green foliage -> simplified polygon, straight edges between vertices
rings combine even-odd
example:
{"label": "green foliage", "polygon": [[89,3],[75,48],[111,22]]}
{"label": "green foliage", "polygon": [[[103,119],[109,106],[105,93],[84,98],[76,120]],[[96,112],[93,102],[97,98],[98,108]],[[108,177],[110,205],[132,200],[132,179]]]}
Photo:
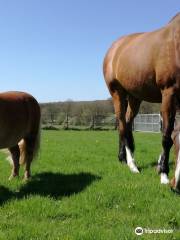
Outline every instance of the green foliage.
{"label": "green foliage", "polygon": [[[5,155],[1,152],[0,196],[0,239],[5,240],[59,240],[82,240],[93,240],[125,239],[129,240],[138,239],[133,230],[138,226],[155,229],[158,228],[175,229],[173,234],[160,234],[156,235],[148,234],[144,235],[138,238],[145,239],[179,239],[180,219],[180,205],[179,196],[171,191],[169,187],[160,185],[160,180],[155,170],[155,167],[161,147],[160,145],[161,139],[159,134],[141,133],[135,133],[136,151],[135,157],[138,165],[141,169],[141,174],[132,174],[126,166],[119,163],[117,159],[118,141],[117,133],[114,131],[100,132],[96,131],[42,131],[42,143],[39,158],[32,164],[32,179],[25,184],[22,180],[22,171],[20,178],[9,182],[8,177],[10,174],[10,167],[7,161],[5,161]],[[171,162],[171,169],[174,167]],[[170,175],[174,173],[171,170]]]}
{"label": "green foliage", "polygon": [[[60,129],[61,128],[70,128],[81,126],[91,127],[92,129],[96,127],[101,128],[102,126],[106,129],[110,125],[112,129],[115,125],[115,119],[114,110],[113,106],[112,99],[107,100],[89,101],[85,101],[75,102],[70,100],[63,102],[49,103],[41,104],[42,120],[43,125],[61,125]],[[160,105],[146,102],[142,102],[139,112],[142,113],[159,113],[160,109]],[[68,123],[67,122],[68,117]]]}

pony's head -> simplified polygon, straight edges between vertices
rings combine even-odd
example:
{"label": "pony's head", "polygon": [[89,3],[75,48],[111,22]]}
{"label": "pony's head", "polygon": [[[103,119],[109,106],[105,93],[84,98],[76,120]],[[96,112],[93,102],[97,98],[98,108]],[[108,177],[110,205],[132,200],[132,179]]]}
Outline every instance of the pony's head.
{"label": "pony's head", "polygon": [[173,179],[171,181],[171,187],[176,191],[180,193],[180,124],[177,124],[177,125],[174,130],[172,134],[172,139],[174,144],[175,154],[176,161],[175,164],[175,171]]}

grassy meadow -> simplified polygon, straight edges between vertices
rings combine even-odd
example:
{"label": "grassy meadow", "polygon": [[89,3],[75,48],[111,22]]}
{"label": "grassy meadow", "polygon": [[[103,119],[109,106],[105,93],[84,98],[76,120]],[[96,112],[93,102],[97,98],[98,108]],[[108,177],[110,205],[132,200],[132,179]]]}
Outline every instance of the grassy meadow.
{"label": "grassy meadow", "polygon": [[[5,159],[5,154],[0,152],[0,240],[21,240],[71,240],[75,239],[80,240],[108,240],[159,239],[180,239],[180,196],[172,192],[169,187],[160,185],[160,179],[156,172],[155,167],[161,148],[161,139],[160,134],[144,133],[135,133],[136,149],[135,157],[138,165],[141,170],[141,174],[132,174],[126,166],[119,163],[117,159],[118,143],[118,136],[116,131],[42,131],[42,137],[41,150],[38,159],[33,162],[32,169],[32,179],[25,184],[22,180],[23,170],[19,179],[8,181],[10,173],[10,165]],[[141,236],[137,236],[133,231],[137,226],[153,229],[173,229],[173,234],[145,234]],[[172,153],[170,169],[171,167],[170,177],[173,174],[172,170],[174,166]]]}

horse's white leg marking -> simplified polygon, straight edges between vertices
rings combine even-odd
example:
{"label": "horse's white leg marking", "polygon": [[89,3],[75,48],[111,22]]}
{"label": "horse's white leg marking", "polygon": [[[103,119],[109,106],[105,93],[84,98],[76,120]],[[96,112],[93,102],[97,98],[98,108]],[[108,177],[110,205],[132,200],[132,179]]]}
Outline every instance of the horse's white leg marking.
{"label": "horse's white leg marking", "polygon": [[139,173],[139,171],[135,163],[135,161],[130,150],[127,146],[125,146],[126,150],[127,162],[127,164],[132,172],[137,173]]}
{"label": "horse's white leg marking", "polygon": [[166,173],[161,173],[161,184],[168,184],[169,182],[169,181],[168,177]]}
{"label": "horse's white leg marking", "polygon": [[[166,173],[161,173],[160,176],[160,180],[161,184],[168,184],[169,182],[169,181],[168,177]],[[158,164],[160,164],[161,157],[161,153],[158,160]]]}
{"label": "horse's white leg marking", "polygon": [[[177,161],[176,165],[175,176],[175,189],[180,181],[180,149],[179,149]],[[179,143],[177,144],[180,144],[180,132],[178,137],[179,139]]]}

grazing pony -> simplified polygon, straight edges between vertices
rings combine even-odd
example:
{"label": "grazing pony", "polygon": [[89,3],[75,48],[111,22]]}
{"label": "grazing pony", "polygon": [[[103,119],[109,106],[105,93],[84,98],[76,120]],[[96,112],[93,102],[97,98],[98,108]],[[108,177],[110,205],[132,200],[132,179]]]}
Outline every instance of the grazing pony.
{"label": "grazing pony", "polygon": [[27,179],[30,177],[30,167],[31,163],[37,152],[39,147],[40,135],[40,108],[38,103],[35,98],[30,95],[26,93],[20,92],[7,92],[3,93],[0,93],[0,148],[7,148],[10,152],[12,160],[13,166],[11,175],[10,179],[19,175],[19,169],[20,163],[25,163],[25,169],[24,178]]}
{"label": "grazing pony", "polygon": [[134,142],[132,132],[132,126],[133,120],[139,110],[140,105],[143,100],[148,102],[161,103],[161,112],[163,121],[162,136],[162,146],[163,150],[159,158],[158,165],[158,170],[161,175],[161,183],[165,184],[169,183],[168,175],[169,171],[169,155],[170,149],[173,143],[171,136],[174,126],[174,122],[176,111],[176,107],[180,107],[180,13],[178,13],[167,25],[153,32],[137,33],[125,36],[113,43],[104,60],[103,68],[105,80],[113,100],[116,115],[119,127],[119,135],[120,139],[119,144],[119,160],[127,163],[132,172],[139,172],[133,157],[134,147]]}
{"label": "grazing pony", "polygon": [[178,192],[180,192],[180,123],[176,125],[174,130],[172,134],[172,139],[174,144],[175,156],[176,160],[175,167],[175,173],[173,179],[171,181],[171,185],[172,189],[173,189]]}

